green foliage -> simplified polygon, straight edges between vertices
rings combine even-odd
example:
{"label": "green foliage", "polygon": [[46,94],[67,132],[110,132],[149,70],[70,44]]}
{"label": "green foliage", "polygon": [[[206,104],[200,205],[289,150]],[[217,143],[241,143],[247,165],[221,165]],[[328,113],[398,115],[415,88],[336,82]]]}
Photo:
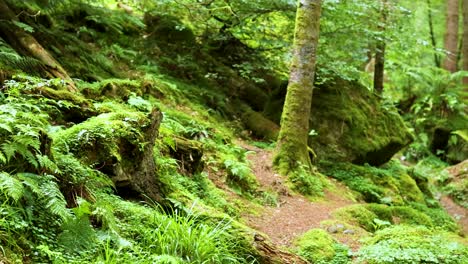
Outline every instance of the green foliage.
{"label": "green foliage", "polygon": [[400,205],[412,201],[421,203],[425,203],[425,198],[414,179],[409,175],[405,168],[400,165],[397,161],[392,161],[380,168],[374,167],[368,165],[362,166],[355,165],[348,163],[342,163],[320,162],[320,168],[323,173],[344,182],[349,188],[361,194],[363,199],[367,202],[372,202],[376,203]]}
{"label": "green foliage", "polygon": [[337,209],[333,214],[337,219],[359,226],[368,231],[373,232],[389,226],[390,225],[420,225],[430,228],[437,227],[437,228],[452,232],[457,232],[459,229],[455,222],[443,208],[429,208],[423,204],[413,203],[408,206],[390,206],[379,204],[369,203],[371,204],[359,205],[354,205]]}
{"label": "green foliage", "polygon": [[13,70],[20,70],[32,74],[41,74],[43,71],[43,64],[36,59],[29,57],[25,57],[20,55],[6,43],[4,41],[1,37],[0,39],[0,65],[5,68]]}
{"label": "green foliage", "polygon": [[358,263],[373,263],[377,264],[392,263],[464,263],[468,260],[468,248],[461,242],[459,242],[457,237],[448,233],[443,233],[439,231],[433,231],[425,227],[413,227],[401,225],[387,228],[377,232],[374,237],[367,239],[364,245],[358,253]]}
{"label": "green foliage", "polygon": [[312,229],[307,232],[298,238],[294,243],[296,249],[294,250],[296,253],[312,263],[324,264],[326,263],[339,264],[343,264],[350,263],[350,258],[351,256],[349,248],[344,245],[340,244],[333,239],[326,231],[319,229]]}
{"label": "green foliage", "polygon": [[324,196],[323,190],[325,186],[325,180],[323,175],[317,172],[312,172],[307,166],[301,165],[288,176],[288,179],[292,186],[292,189],[304,195],[313,197],[316,196]]}
{"label": "green foliage", "polygon": [[135,256],[127,260],[135,260],[141,258],[146,258],[146,263],[160,259],[176,259],[183,263],[246,263],[251,257],[244,255],[242,246],[236,238],[230,235],[229,231],[232,227],[230,220],[226,219],[219,221],[214,221],[213,226],[209,221],[205,222],[201,216],[189,209],[187,214],[179,210],[169,211],[169,215],[164,214],[159,208],[154,209],[144,206],[134,204],[127,202],[119,201],[116,205],[116,213],[122,223],[122,234],[135,240],[138,244],[134,245],[134,253],[130,254],[124,253],[117,256],[124,261],[126,257]]}
{"label": "green foliage", "polygon": [[240,190],[253,191],[258,184],[255,177],[250,169],[249,164],[245,161],[245,157],[241,157],[241,161],[236,157],[232,155],[230,156],[226,155],[224,158],[223,165],[227,171],[228,175],[227,179],[229,184],[230,184],[236,188],[240,188]]}

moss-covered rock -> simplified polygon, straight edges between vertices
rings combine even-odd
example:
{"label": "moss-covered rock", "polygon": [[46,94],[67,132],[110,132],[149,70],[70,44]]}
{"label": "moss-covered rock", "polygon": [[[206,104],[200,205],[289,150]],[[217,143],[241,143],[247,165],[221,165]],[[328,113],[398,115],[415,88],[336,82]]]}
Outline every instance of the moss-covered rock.
{"label": "moss-covered rock", "polygon": [[335,178],[345,183],[351,189],[359,193],[364,201],[371,203],[377,203],[397,205],[404,205],[409,202],[415,202],[425,204],[426,200],[432,198],[430,191],[426,196],[420,189],[416,181],[409,175],[408,171],[395,160],[388,163],[380,168],[369,166],[361,166],[348,163],[337,163],[324,161],[319,164],[320,171],[324,174]]}
{"label": "moss-covered rock", "polygon": [[59,132],[54,135],[54,149],[63,153],[71,153],[85,164],[90,166],[108,175],[113,181],[121,195],[131,197],[137,196],[141,198],[145,196],[157,201],[161,199],[161,187],[156,177],[156,168],[153,156],[153,149],[162,115],[156,108],[148,115],[127,109],[126,111],[102,114],[70,128]]}
{"label": "moss-covered rock", "polygon": [[296,247],[295,252],[299,255],[303,257],[311,263],[349,263],[348,254],[348,248],[344,246],[339,244],[334,240],[332,236],[325,231],[321,229],[312,229],[307,232],[296,240],[294,243],[295,247]]}
{"label": "moss-covered rock", "polygon": [[314,91],[314,97],[312,105],[311,123],[310,128],[318,134],[310,137],[310,144],[316,153],[319,159],[323,159],[339,161],[347,161],[359,164],[379,165],[388,161],[398,151],[411,142],[413,138],[396,110],[393,106],[383,104],[378,96],[373,94],[357,82],[336,79],[327,83],[318,85]]}
{"label": "moss-covered rock", "polygon": [[340,208],[333,212],[333,216],[337,219],[346,223],[359,226],[368,231],[373,232],[386,226],[381,225],[386,222],[389,227],[392,224],[397,225],[401,224],[410,225],[418,225],[432,228],[436,226],[447,231],[455,232],[459,229],[453,219],[442,209],[432,209],[420,204],[414,204],[407,206],[393,206],[371,203],[369,204],[358,204]]}

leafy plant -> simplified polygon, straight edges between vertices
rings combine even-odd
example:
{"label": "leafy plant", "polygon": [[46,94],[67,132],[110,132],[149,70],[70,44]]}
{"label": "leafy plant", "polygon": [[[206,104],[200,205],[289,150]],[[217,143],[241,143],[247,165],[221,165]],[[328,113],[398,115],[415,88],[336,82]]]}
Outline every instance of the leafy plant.
{"label": "leafy plant", "polygon": [[465,263],[468,259],[468,251],[466,245],[458,241],[456,236],[447,233],[443,233],[439,231],[435,232],[425,227],[411,227],[402,225],[398,225],[381,230],[376,233],[374,237],[368,238],[363,246],[358,253],[358,263],[370,263],[374,264],[395,263],[461,263]]}

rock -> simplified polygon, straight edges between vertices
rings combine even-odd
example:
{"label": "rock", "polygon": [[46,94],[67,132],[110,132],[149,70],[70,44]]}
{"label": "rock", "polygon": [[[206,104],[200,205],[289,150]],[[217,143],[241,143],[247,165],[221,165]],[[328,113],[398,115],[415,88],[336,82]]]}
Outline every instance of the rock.
{"label": "rock", "polygon": [[383,104],[378,96],[372,93],[357,82],[336,79],[327,83],[318,85],[314,91],[313,98],[310,128],[318,134],[310,137],[310,145],[320,160],[327,160],[349,162],[357,164],[368,164],[377,166],[389,161],[394,154],[409,144],[413,140],[413,136],[409,131],[394,106]]}
{"label": "rock", "polygon": [[343,234],[347,234],[351,235],[355,234],[355,231],[350,229],[347,229],[343,231]]}
{"label": "rock", "polygon": [[338,233],[338,230],[336,226],[334,225],[331,226],[327,228],[327,232],[332,233]]}

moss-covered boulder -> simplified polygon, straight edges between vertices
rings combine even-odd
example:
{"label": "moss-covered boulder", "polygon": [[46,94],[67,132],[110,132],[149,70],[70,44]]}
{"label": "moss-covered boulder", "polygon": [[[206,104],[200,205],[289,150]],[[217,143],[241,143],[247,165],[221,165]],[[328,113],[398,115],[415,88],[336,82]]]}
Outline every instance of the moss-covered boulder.
{"label": "moss-covered boulder", "polygon": [[338,179],[348,186],[351,190],[355,191],[359,194],[359,198],[369,203],[377,203],[397,205],[402,205],[413,202],[425,204],[426,200],[434,198],[430,192],[424,193],[420,190],[428,187],[420,180],[420,186],[417,181],[411,177],[406,168],[400,165],[398,161],[393,160],[379,168],[367,165],[365,166],[356,165],[351,163],[346,163],[323,161],[319,163],[319,171],[325,175]]}
{"label": "moss-covered boulder", "polygon": [[348,161],[358,164],[380,165],[390,160],[393,155],[412,141],[413,137],[405,125],[395,107],[383,103],[378,96],[373,94],[357,82],[336,79],[327,83],[318,85],[314,90],[311,117],[311,130],[315,130],[316,134],[311,132],[310,144],[316,153],[319,159],[324,160]]}
{"label": "moss-covered boulder", "polygon": [[162,115],[157,109],[153,109],[151,113],[147,114],[126,109],[125,111],[119,112],[107,113],[91,118],[84,122],[54,134],[54,149],[62,153],[71,153],[82,162],[108,175],[112,179],[120,196],[131,198],[149,198],[156,201],[161,201],[161,185],[156,176],[156,168],[153,156],[153,149]]}
{"label": "moss-covered boulder", "polygon": [[350,259],[349,258],[349,249],[345,246],[340,244],[334,240],[332,236],[325,231],[321,229],[311,229],[300,237],[295,241],[294,240],[295,249],[294,251],[299,255],[305,258],[310,263],[348,263]]}

